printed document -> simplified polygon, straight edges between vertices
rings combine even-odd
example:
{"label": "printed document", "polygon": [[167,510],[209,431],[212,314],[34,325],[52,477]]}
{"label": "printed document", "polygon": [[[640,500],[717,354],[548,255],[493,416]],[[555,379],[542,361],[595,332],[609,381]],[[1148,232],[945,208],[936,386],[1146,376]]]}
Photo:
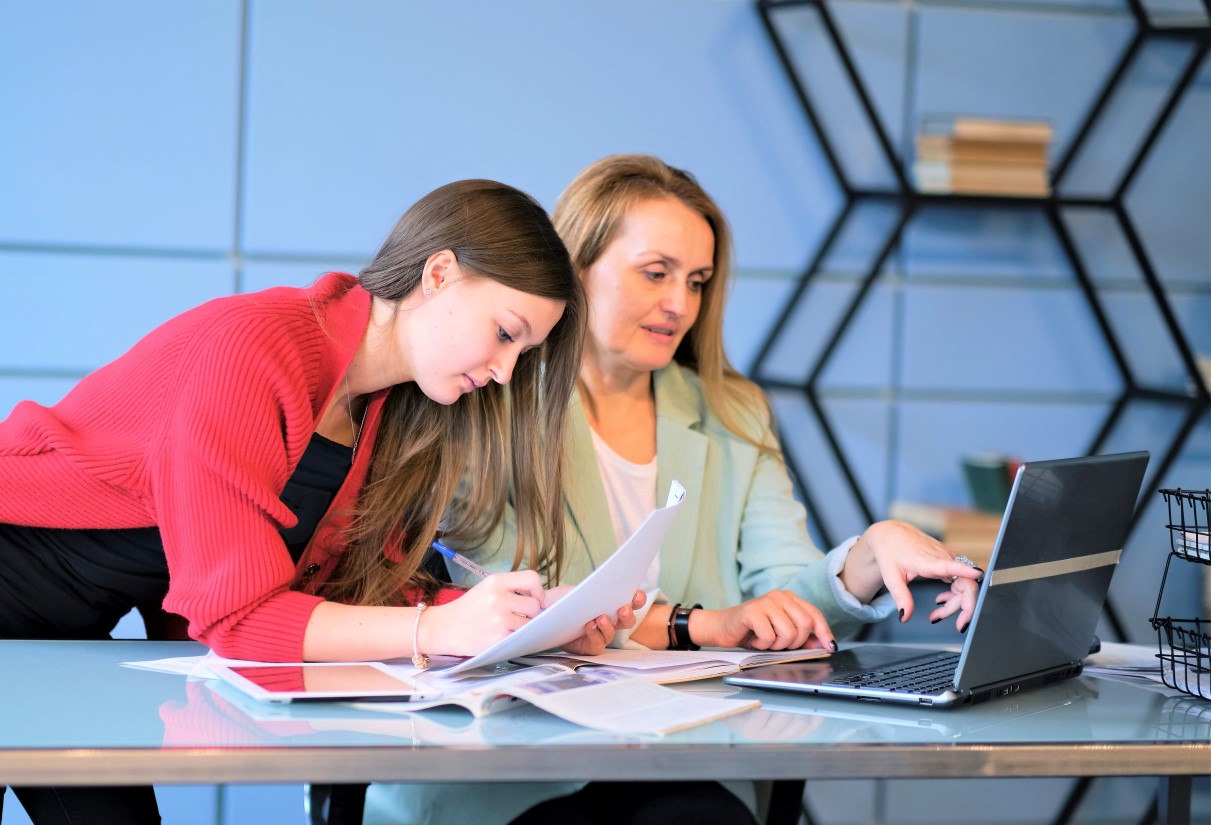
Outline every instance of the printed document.
{"label": "printed document", "polygon": [[685,495],[685,489],[674,480],[665,506],[652,512],[614,554],[573,589],[518,630],[481,653],[454,666],[446,673],[456,673],[559,647],[578,638],[589,621],[603,614],[612,615],[622,606],[629,604],[655,557]]}

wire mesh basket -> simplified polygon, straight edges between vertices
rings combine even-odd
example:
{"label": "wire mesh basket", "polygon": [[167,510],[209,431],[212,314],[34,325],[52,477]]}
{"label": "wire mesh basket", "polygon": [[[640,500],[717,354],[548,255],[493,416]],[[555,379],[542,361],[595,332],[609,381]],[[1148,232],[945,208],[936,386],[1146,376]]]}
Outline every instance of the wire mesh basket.
{"label": "wire mesh basket", "polygon": [[[1160,491],[1167,504],[1171,551],[1166,562],[1154,615],[1151,622],[1157,632],[1162,679],[1166,685],[1200,698],[1211,700],[1211,621],[1197,618],[1181,619],[1160,616],[1161,600],[1173,559],[1211,567],[1211,549],[1209,545],[1208,510],[1211,503],[1211,490],[1195,491],[1176,489],[1165,489]],[[1187,569],[1183,564],[1182,570],[1202,570],[1201,566]]]}
{"label": "wire mesh basket", "polygon": [[1208,506],[1211,499],[1211,490],[1196,491],[1176,489],[1164,489],[1160,491],[1168,507],[1168,526],[1173,554],[1185,560],[1211,564],[1211,533],[1208,526]]}

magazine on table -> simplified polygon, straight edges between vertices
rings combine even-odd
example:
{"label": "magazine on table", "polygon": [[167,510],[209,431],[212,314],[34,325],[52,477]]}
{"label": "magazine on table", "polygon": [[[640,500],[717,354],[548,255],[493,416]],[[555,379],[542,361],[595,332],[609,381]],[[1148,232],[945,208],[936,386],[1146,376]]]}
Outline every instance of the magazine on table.
{"label": "magazine on table", "polygon": [[444,706],[459,706],[480,717],[506,710],[522,701],[570,722],[588,728],[616,733],[659,735],[703,724],[760,706],[757,700],[739,700],[682,692],[623,672],[595,669],[579,672],[565,664],[552,661],[528,666],[505,665],[454,675],[432,672],[418,673],[406,666],[399,666],[406,676],[425,693],[435,697],[403,703],[370,703],[357,706],[378,711],[405,713]]}

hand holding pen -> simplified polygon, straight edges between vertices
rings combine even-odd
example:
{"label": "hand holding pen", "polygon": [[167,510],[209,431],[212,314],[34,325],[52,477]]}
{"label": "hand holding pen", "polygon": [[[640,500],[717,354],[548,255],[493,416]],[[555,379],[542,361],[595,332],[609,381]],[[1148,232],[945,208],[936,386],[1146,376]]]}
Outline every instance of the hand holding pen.
{"label": "hand holding pen", "polygon": [[[634,611],[640,609],[646,601],[646,594],[641,590],[636,592],[632,605],[622,606],[614,618],[604,614],[587,623],[584,636],[564,646],[570,652],[588,655],[600,654],[608,646],[614,635],[616,629],[630,629],[635,625],[636,619]],[[488,578],[490,572],[435,539],[432,543],[433,549],[448,560],[483,579]],[[573,589],[570,585],[556,588],[544,593],[540,606],[540,611]],[[522,619],[532,618],[533,614],[518,612],[517,616]],[[524,597],[529,594],[524,590],[514,590],[515,596]]]}
{"label": "hand holding pen", "polygon": [[439,650],[448,655],[467,656],[481,652],[518,629],[542,612],[546,599],[546,593],[539,574],[532,570],[519,570],[489,575],[452,600],[434,605],[426,611],[419,642],[422,650]]}

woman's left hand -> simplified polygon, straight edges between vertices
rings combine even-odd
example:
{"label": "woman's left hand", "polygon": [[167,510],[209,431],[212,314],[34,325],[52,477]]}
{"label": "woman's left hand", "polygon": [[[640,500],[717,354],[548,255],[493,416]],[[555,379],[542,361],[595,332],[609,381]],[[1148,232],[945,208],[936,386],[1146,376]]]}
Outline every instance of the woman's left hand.
{"label": "woman's left hand", "polygon": [[873,598],[880,588],[885,587],[898,607],[901,622],[907,621],[913,613],[913,603],[908,584],[916,578],[931,578],[950,583],[950,589],[939,595],[936,608],[930,614],[931,623],[936,623],[957,613],[956,628],[964,632],[972,618],[979,586],[977,580],[983,577],[983,570],[957,561],[954,554],[941,543],[907,523],[888,520],[871,525],[851,549],[840,576],[847,590],[865,602]]}
{"label": "woman's left hand", "polygon": [[[573,641],[563,645],[563,649],[570,653],[582,655],[598,655],[604,652],[614,637],[616,629],[631,629],[635,624],[635,611],[643,607],[646,601],[646,592],[637,589],[630,605],[621,606],[613,619],[604,613],[585,625],[584,635]],[[548,607],[571,590],[572,586],[561,586],[547,590],[547,600],[544,607]]]}

